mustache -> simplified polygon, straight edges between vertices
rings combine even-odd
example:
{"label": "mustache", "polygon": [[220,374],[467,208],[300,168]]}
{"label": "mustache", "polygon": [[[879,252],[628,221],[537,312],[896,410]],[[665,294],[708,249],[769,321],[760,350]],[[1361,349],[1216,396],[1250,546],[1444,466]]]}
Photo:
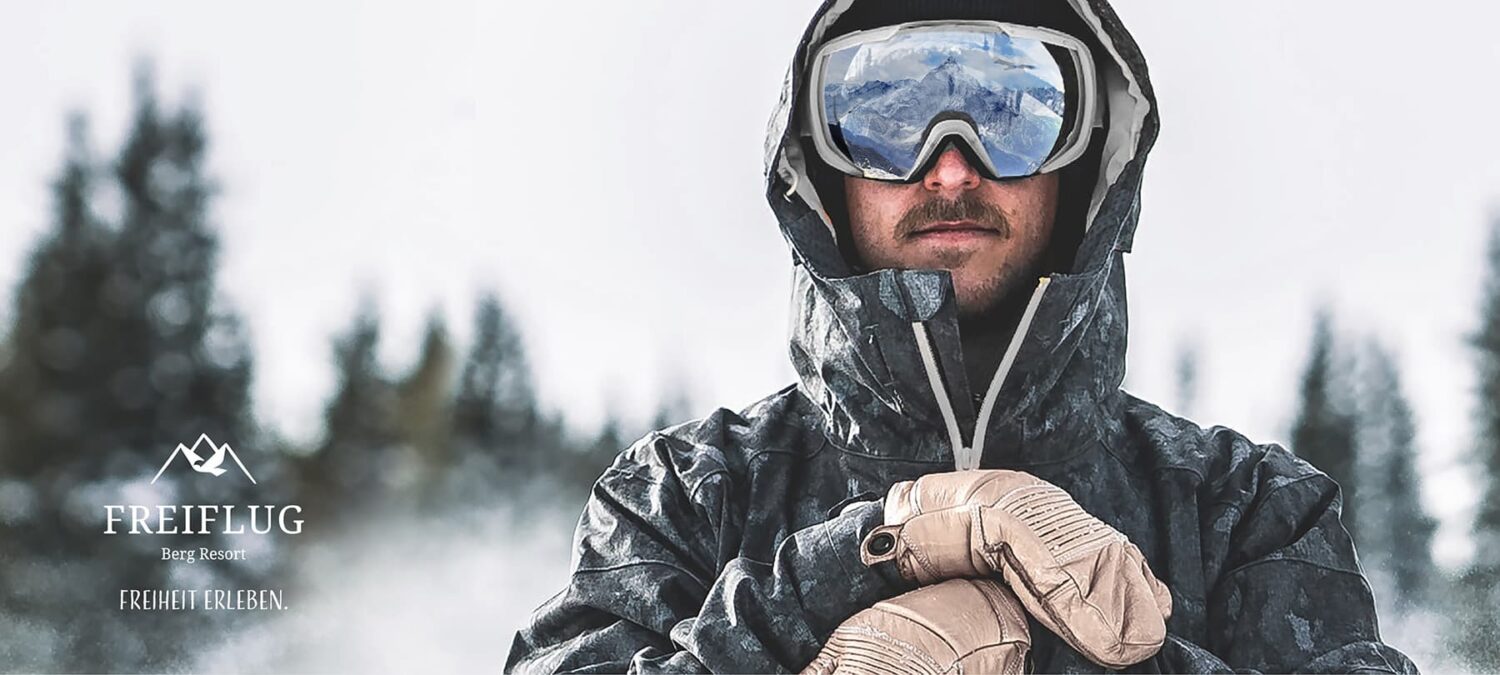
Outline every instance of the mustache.
{"label": "mustache", "polygon": [[971,193],[967,193],[955,200],[936,198],[929,199],[909,209],[896,224],[896,235],[901,238],[911,237],[919,230],[935,222],[958,221],[971,221],[983,227],[994,230],[1003,238],[1009,238],[1011,234],[1011,226],[1004,213],[998,208],[988,203]]}

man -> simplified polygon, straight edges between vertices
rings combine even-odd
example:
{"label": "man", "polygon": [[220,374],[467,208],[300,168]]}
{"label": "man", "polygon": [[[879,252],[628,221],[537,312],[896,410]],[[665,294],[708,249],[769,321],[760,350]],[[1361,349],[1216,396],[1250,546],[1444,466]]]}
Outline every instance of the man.
{"label": "man", "polygon": [[516,636],[507,668],[530,670],[649,671],[1012,670],[1027,662],[1039,672],[1415,671],[1409,659],[1379,641],[1372,599],[1339,516],[1339,488],[1324,475],[1275,445],[1257,445],[1225,427],[1202,428],[1121,391],[1126,333],[1123,262],[1136,229],[1143,164],[1157,134],[1158,116],[1143,56],[1105,0],[829,0],[818,10],[799,44],[768,137],[768,200],[791,247],[796,271],[791,355],[800,381],[750,406],[650,434],[625,451],[599,479],[578,527],[572,580]]}

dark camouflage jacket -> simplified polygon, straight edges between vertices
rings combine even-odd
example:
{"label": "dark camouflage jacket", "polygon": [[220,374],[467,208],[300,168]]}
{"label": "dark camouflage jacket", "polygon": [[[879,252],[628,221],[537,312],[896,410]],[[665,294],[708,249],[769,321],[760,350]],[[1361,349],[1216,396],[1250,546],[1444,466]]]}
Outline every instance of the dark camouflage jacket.
{"label": "dark camouflage jacket", "polygon": [[[1371,593],[1339,516],[1339,488],[1331,479],[1276,445],[1260,445],[1225,427],[1202,428],[1122,391],[1127,319],[1122,261],[1137,226],[1143,165],[1159,128],[1156,107],[1142,54],[1105,0],[1073,0],[1111,54],[1102,60],[1111,116],[1099,184],[1075,268],[1040,281],[1018,328],[992,383],[969,383],[963,369],[951,283],[946,272],[885,270],[853,276],[839,256],[788,130],[802,63],[832,18],[856,0],[825,1],[802,37],[768,133],[767,196],[793,253],[795,276],[791,356],[800,381],[738,412],[721,409],[704,419],[650,434],[625,451],[597,481],[576,532],[577,563],[566,588],[538,609],[514,641],[506,669],[534,671],[796,671],[809,663],[833,629],[852,614],[909,588],[892,569],[861,565],[857,544],[882,518],[880,499],[892,483],[954,468],[973,455],[983,467],[1026,470],[1067,490],[1088,510],[1136,542],[1174,597],[1167,644],[1154,658],[1130,669],[1141,672],[1273,671],[1413,672],[1411,661],[1379,640]],[[1038,672],[1101,671],[1033,621],[1033,666]],[[933,359],[924,364],[917,340],[928,339]]]}

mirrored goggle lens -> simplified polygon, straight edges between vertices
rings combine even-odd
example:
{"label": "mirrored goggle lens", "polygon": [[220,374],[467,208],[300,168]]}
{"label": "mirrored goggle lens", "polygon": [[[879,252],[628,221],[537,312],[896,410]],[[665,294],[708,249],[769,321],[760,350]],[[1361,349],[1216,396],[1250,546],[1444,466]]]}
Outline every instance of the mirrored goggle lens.
{"label": "mirrored goggle lens", "polygon": [[829,53],[821,76],[824,111],[831,142],[869,178],[900,179],[910,174],[933,125],[946,119],[959,119],[971,125],[1000,178],[1035,174],[1065,135],[1064,122],[1068,105],[1064,71],[1046,44],[1036,39],[1010,36],[997,31],[927,31],[896,34],[889,39],[852,45]]}

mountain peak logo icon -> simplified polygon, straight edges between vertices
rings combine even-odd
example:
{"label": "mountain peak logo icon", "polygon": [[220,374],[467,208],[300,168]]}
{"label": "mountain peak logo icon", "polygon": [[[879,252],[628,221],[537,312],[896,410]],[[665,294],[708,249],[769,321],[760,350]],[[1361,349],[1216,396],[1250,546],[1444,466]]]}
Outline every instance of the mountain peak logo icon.
{"label": "mountain peak logo icon", "polygon": [[226,443],[218,446],[205,434],[201,434],[190,448],[179,443],[167,460],[158,471],[151,482],[155,483],[166,469],[180,455],[184,456],[195,471],[217,476],[224,474],[227,470],[221,466],[227,457],[233,461],[252,484],[256,484],[255,480],[232,448]]}

